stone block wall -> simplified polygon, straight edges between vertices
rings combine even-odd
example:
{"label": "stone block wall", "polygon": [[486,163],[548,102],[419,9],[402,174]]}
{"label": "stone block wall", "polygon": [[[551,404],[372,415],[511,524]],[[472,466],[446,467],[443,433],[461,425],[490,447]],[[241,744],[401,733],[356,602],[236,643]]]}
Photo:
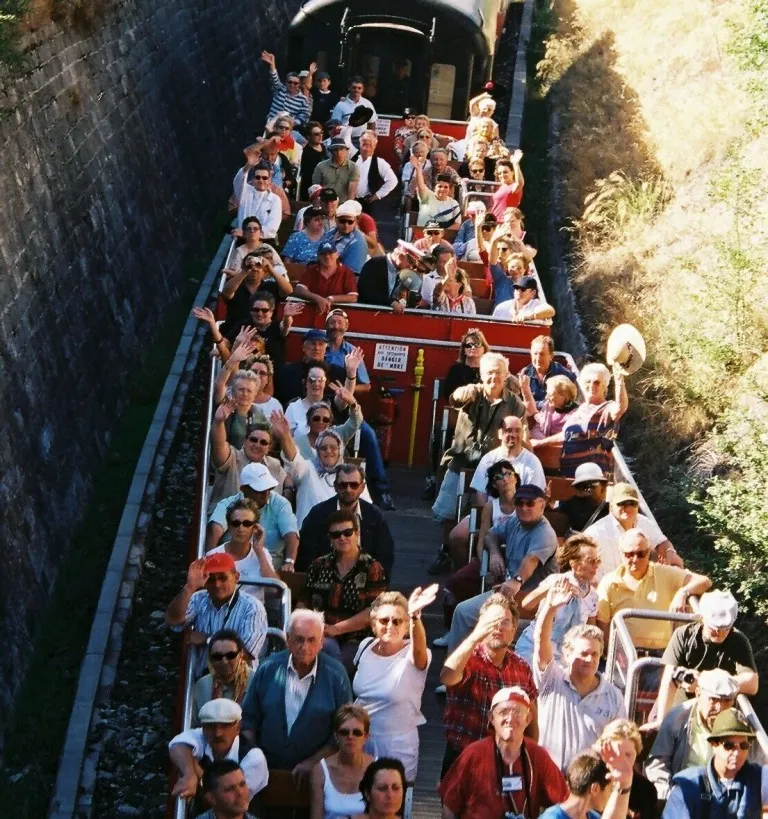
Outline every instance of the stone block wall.
{"label": "stone block wall", "polygon": [[124,402],[128,374],[137,358],[150,353],[153,334],[182,282],[182,251],[198,244],[215,219],[222,217],[242,148],[263,125],[269,97],[260,51],[265,47],[277,52],[299,0],[123,0],[106,5],[89,34],[51,24],[26,37],[27,67],[23,75],[0,84],[0,485],[0,732],[23,674],[29,641],[55,581],[58,563],[88,502],[94,473],[104,456]]}

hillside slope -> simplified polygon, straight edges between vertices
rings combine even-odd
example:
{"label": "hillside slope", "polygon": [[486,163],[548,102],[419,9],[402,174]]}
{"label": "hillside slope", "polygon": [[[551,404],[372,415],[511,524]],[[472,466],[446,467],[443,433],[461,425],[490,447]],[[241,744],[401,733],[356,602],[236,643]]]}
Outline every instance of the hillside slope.
{"label": "hillside slope", "polygon": [[646,367],[630,381],[632,408],[623,437],[644,488],[667,531],[721,584],[730,586],[759,616],[768,613],[768,495],[768,127],[768,5],[762,0],[642,0],[555,0],[542,13],[548,34],[537,70],[538,89],[548,97],[555,131],[550,159],[552,177],[557,180],[552,202],[563,229],[574,289],[592,348],[600,351],[611,328],[625,320],[639,327],[649,345]]}

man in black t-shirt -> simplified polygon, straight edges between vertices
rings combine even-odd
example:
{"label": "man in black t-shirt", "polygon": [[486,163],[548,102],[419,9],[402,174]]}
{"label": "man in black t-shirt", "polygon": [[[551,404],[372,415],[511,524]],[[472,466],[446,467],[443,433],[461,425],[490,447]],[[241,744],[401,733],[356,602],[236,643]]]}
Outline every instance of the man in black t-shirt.
{"label": "man in black t-shirt", "polygon": [[561,501],[557,504],[557,511],[563,513],[567,518],[569,528],[578,532],[582,532],[589,526],[607,515],[609,511],[609,505],[607,501],[607,486],[608,482],[600,466],[594,463],[586,463],[580,465],[576,470],[572,484],[576,494],[567,500]]}
{"label": "man in black t-shirt", "polygon": [[739,693],[753,695],[757,693],[759,681],[753,654],[749,640],[743,633],[734,627],[738,612],[738,603],[729,591],[713,591],[702,595],[699,605],[701,620],[676,629],[662,657],[665,667],[659,691],[657,721],[661,720],[677,701],[682,701],[695,695],[697,677],[701,671],[720,668],[729,673],[739,685]]}

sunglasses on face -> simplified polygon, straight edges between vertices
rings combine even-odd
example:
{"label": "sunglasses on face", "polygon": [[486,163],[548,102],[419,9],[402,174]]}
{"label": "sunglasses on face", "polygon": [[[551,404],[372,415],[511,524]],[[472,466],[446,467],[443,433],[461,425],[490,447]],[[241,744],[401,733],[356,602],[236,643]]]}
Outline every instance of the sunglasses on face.
{"label": "sunglasses on face", "polygon": [[250,309],[252,313],[266,314],[271,312],[273,308],[269,307],[254,307]]}
{"label": "sunglasses on face", "polygon": [[253,437],[248,437],[247,441],[254,444],[258,444],[264,446],[268,446],[270,443],[270,439]]}
{"label": "sunglasses on face", "polygon": [[253,178],[257,181],[268,181],[270,177],[267,175],[257,175]]}
{"label": "sunglasses on face", "polygon": [[289,131],[291,130],[291,126],[287,125],[280,125],[279,127],[278,125],[278,130],[283,131]]}
{"label": "sunglasses on face", "polygon": [[320,383],[326,381],[326,380],[325,376],[308,376],[307,381],[311,383]]}
{"label": "sunglasses on face", "polygon": [[336,487],[341,490],[345,489],[349,489],[356,490],[361,486],[361,482],[357,481],[336,481]]}
{"label": "sunglasses on face", "polygon": [[391,622],[393,626],[398,627],[404,622],[404,619],[395,617],[392,618],[388,617],[378,617],[377,622],[383,626],[388,626]]}
{"label": "sunglasses on face", "polygon": [[346,528],[341,530],[330,530],[328,534],[331,539],[334,540],[340,539],[342,536],[347,538],[352,537],[355,532],[355,528]]}
{"label": "sunglasses on face", "polygon": [[537,501],[529,499],[514,499],[514,506],[519,507],[531,508],[535,506]]}
{"label": "sunglasses on face", "polygon": [[505,470],[504,471],[496,474],[493,478],[494,481],[503,480],[511,477],[514,475],[513,471]]}
{"label": "sunglasses on face", "polygon": [[598,557],[583,557],[585,558],[580,558],[581,562],[585,563],[589,565],[596,566],[601,564],[601,559]]}
{"label": "sunglasses on face", "polygon": [[751,745],[750,741],[742,741],[737,743],[730,741],[725,741],[721,743],[725,750],[730,751],[737,749],[742,751],[746,751],[750,749]]}
{"label": "sunglasses on face", "polygon": [[234,528],[238,528],[242,527],[249,528],[255,526],[256,522],[255,520],[245,520],[237,519],[229,522],[229,525]]}
{"label": "sunglasses on face", "polygon": [[293,80],[288,80],[286,84],[289,85],[299,85],[299,80],[295,79],[291,79]]}
{"label": "sunglasses on face", "polygon": [[330,423],[332,419],[328,416],[317,415],[313,415],[310,419],[311,422]]}
{"label": "sunglasses on face", "polygon": [[463,346],[467,349],[477,349],[483,347],[481,346],[483,345],[478,342],[465,342]]}
{"label": "sunglasses on face", "polygon": [[345,728],[341,728],[337,730],[337,735],[344,737],[354,736],[359,738],[364,736],[364,731],[359,728],[349,729]]}
{"label": "sunglasses on face", "polygon": [[218,653],[220,652],[211,653],[210,659],[215,662],[220,662],[224,660],[233,661],[239,656],[240,652],[241,651],[237,650],[233,651]]}
{"label": "sunglasses on face", "polygon": [[350,218],[337,218],[337,223],[342,224],[354,224],[355,220]]}
{"label": "sunglasses on face", "polygon": [[638,506],[638,502],[629,500],[617,503],[618,508],[633,508]]}
{"label": "sunglasses on face", "polygon": [[630,559],[634,558],[639,560],[647,557],[649,553],[649,550],[638,550],[636,551],[628,552],[624,552],[623,555],[626,559]]}
{"label": "sunglasses on face", "polygon": [[425,234],[428,235],[440,235],[443,231],[439,229],[428,229],[430,230],[425,230]]}

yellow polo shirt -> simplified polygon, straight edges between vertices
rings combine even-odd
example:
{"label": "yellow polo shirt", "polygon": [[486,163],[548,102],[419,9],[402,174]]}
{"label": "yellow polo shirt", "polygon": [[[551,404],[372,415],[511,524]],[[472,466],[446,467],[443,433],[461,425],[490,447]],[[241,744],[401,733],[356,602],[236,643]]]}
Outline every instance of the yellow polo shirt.
{"label": "yellow polo shirt", "polygon": [[[623,565],[603,577],[598,586],[597,620],[610,623],[615,613],[625,609],[648,609],[660,611],[669,611],[669,607],[676,592],[684,586],[688,572],[680,568],[650,563],[647,573],[640,581],[634,580]],[[646,649],[664,649],[672,637],[674,623],[667,621],[633,619],[627,620],[627,626],[635,646]]]}

